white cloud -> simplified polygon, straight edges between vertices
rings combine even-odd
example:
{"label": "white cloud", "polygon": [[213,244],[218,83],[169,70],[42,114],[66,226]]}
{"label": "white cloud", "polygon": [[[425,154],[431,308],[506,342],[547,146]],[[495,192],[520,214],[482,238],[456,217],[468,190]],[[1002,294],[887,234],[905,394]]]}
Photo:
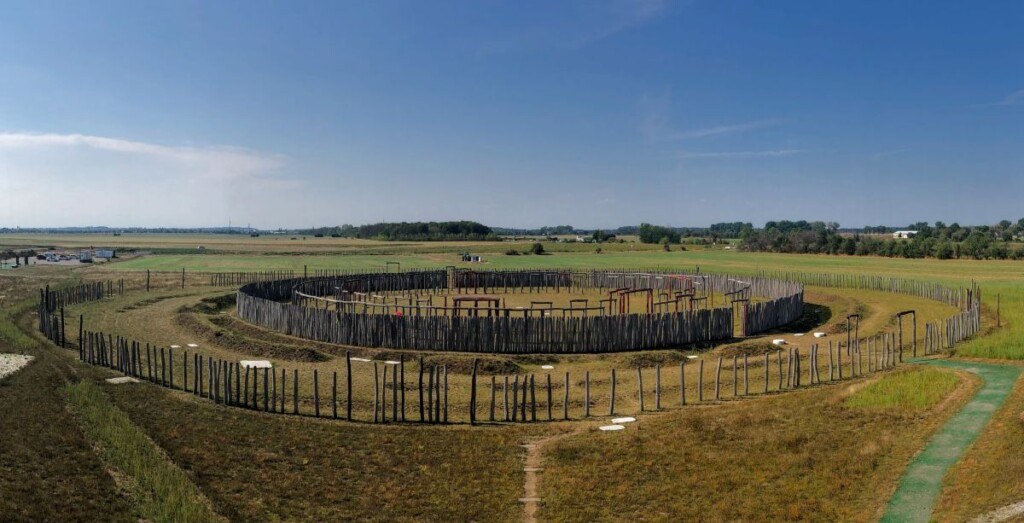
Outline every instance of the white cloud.
{"label": "white cloud", "polygon": [[117,153],[146,156],[180,163],[183,167],[191,168],[190,174],[225,179],[233,179],[264,174],[277,170],[283,165],[283,159],[278,156],[267,155],[241,148],[217,146],[212,147],[168,146],[115,138],[75,134],[0,133],[0,149],[30,149],[64,147],[82,147]]}
{"label": "white cloud", "polygon": [[[126,139],[78,134],[31,133],[9,132],[0,134],[0,224],[27,226],[54,226],[92,224],[119,226],[204,226],[224,223],[233,218],[237,223],[281,220],[283,199],[296,200],[303,180],[286,177],[284,157],[243,148],[216,146],[170,146]],[[292,205],[291,212],[306,211],[301,205]]]}
{"label": "white cloud", "polygon": [[640,131],[649,140],[655,142],[665,142],[676,141],[734,134],[782,125],[785,121],[778,118],[720,125],[698,129],[684,130],[678,129],[672,125],[670,116],[672,103],[669,95],[665,94],[660,96],[645,96],[641,98],[640,106],[641,110],[641,118]]}

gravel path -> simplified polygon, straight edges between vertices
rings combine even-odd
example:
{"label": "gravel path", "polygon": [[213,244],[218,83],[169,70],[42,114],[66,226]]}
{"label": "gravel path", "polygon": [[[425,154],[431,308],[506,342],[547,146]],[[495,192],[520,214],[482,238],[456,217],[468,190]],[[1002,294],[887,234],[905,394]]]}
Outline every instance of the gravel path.
{"label": "gravel path", "polygon": [[12,354],[0,354],[0,380],[14,373],[32,361],[33,357],[31,356]]}

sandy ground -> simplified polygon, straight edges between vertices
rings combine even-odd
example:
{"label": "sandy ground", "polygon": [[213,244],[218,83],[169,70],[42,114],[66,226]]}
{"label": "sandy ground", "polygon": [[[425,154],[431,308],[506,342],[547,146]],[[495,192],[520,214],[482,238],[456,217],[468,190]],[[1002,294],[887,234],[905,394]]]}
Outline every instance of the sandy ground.
{"label": "sandy ground", "polygon": [[32,361],[33,357],[31,356],[12,354],[0,354],[0,380],[1,380],[17,371]]}

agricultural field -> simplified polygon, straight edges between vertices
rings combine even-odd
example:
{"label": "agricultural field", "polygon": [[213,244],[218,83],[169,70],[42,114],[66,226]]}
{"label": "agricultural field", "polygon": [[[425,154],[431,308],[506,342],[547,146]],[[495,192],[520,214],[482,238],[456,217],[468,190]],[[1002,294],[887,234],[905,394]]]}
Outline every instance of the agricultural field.
{"label": "agricultural field", "polygon": [[[882,518],[906,468],[929,440],[982,387],[982,379],[962,369],[901,364],[852,377],[855,362],[845,359],[844,378],[798,387],[777,381],[789,355],[769,342],[780,338],[801,349],[800,366],[827,377],[831,366],[824,348],[815,362],[806,353],[813,343],[845,342],[845,316],[861,313],[860,336],[892,335],[896,312],[915,309],[922,322],[950,316],[956,308],[921,297],[858,289],[807,286],[805,316],[791,327],[754,337],[659,350],[595,355],[484,355],[368,349],[308,341],[244,323],[233,310],[234,288],[210,286],[205,273],[237,271],[346,269],[393,270],[386,262],[400,262],[402,270],[451,266],[491,269],[597,268],[671,268],[740,274],[795,272],[893,276],[982,288],[982,334],[932,358],[1019,366],[1024,357],[1024,271],[1016,262],[754,254],[721,249],[637,250],[572,251],[551,243],[550,255],[504,255],[509,243],[430,244],[250,238],[124,237],[116,239],[150,254],[96,266],[18,268],[0,274],[0,344],[4,350],[34,354],[38,361],[0,383],[6,433],[21,444],[0,451],[5,478],[33,477],[0,501],[4,513],[30,519],[23,507],[61,493],[86,518],[106,507],[105,519],[163,519],[186,513],[233,520],[536,520],[694,519],[864,521]],[[112,385],[102,380],[121,373],[80,363],[77,352],[58,349],[35,333],[32,302],[41,286],[125,279],[125,294],[66,308],[69,338],[76,338],[79,315],[87,329],[165,347],[177,344],[171,364],[178,389],[171,390],[150,384]],[[1019,500],[1021,493],[1003,479],[1024,475],[1024,426],[1017,418],[1024,404],[1024,389],[1017,385],[961,460],[947,473],[933,513],[941,520],[963,520]],[[217,360],[265,359],[286,372],[287,406],[295,400],[301,416],[283,416],[227,406],[180,389],[195,353]],[[408,423],[376,424],[377,366],[402,358],[407,379]],[[418,374],[422,355],[424,369],[446,369],[451,425],[419,424]],[[536,378],[537,423],[505,423],[504,379]],[[346,355],[363,361],[352,362],[353,422],[332,417],[332,387],[347,390]],[[74,248],[94,238],[4,236],[0,243]],[[609,419],[612,369],[617,371],[614,413],[639,420],[616,433],[596,430]],[[483,426],[468,425],[474,359],[480,368],[476,414]],[[41,423],[9,405],[30,402],[60,424]],[[50,465],[39,441],[63,440],[65,451]],[[392,374],[384,373],[385,416],[392,417]],[[487,253],[484,263],[461,263],[458,252]],[[56,481],[43,467],[64,469],[73,481]],[[195,243],[207,246],[204,255],[175,252]],[[722,364],[720,391],[710,378]],[[153,272],[153,289],[145,291],[146,270]],[[178,275],[183,267],[189,276],[183,289]],[[819,341],[808,335],[817,331],[829,333]],[[497,420],[489,422],[492,396]]]}

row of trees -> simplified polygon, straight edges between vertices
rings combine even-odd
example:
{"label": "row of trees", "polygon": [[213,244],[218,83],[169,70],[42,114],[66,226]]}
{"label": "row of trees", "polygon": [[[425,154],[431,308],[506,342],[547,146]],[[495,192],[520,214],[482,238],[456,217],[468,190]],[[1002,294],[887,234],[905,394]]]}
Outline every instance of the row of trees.
{"label": "row of trees", "polygon": [[449,221],[447,222],[400,222],[371,224],[359,226],[348,225],[311,229],[299,233],[323,236],[400,241],[465,241],[492,240],[498,238],[490,228],[477,222],[467,221]]}
{"label": "row of trees", "polygon": [[905,230],[914,230],[918,233],[909,239],[896,239],[876,235],[855,233],[843,234],[838,231],[839,227],[836,223],[797,221],[768,222],[764,229],[747,231],[742,237],[741,248],[747,251],[860,255],[876,255],[890,257],[919,258],[932,257],[941,259],[962,258],[989,259],[1024,259],[1024,246],[1013,246],[1009,242],[1024,229],[1024,218],[1015,225],[1006,220],[995,226],[961,226],[955,223],[948,226],[940,222],[930,225],[923,223],[912,224]]}

